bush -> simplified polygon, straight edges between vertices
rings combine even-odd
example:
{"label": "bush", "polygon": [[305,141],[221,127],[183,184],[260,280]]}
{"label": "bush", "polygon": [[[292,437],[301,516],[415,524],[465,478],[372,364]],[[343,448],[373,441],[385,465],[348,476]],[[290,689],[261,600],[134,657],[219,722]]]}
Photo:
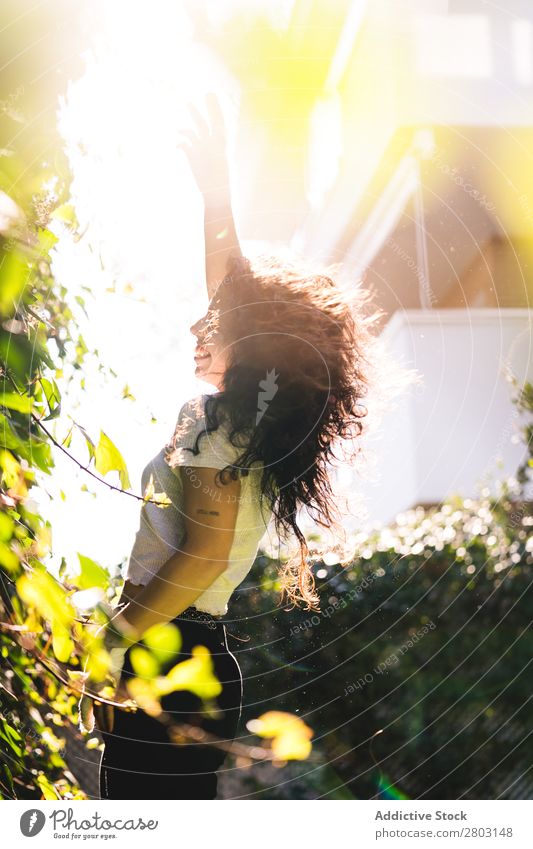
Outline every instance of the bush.
{"label": "bush", "polygon": [[[519,798],[532,795],[526,775],[533,758],[533,741],[530,731],[533,595],[531,588],[532,540],[530,503],[523,500],[515,481],[503,484],[501,499],[453,499],[430,509],[416,508],[398,516],[394,525],[356,536],[353,556],[348,564],[326,565],[317,550],[314,568],[321,599],[321,614],[276,608],[276,562],[265,555],[258,557],[253,569],[235,597],[229,615],[238,623],[229,629],[239,636],[249,635],[250,641],[235,648],[245,679],[244,722],[250,712],[276,707],[298,713],[315,732],[315,747],[339,777],[337,783],[361,798],[402,796],[432,799]],[[305,795],[315,776],[310,771],[297,792],[282,785],[268,795]],[[527,385],[517,401],[523,410],[533,410],[531,385]],[[314,796],[336,795],[330,769],[328,784],[313,788]],[[531,458],[521,468],[521,484],[528,482]],[[524,431],[530,448],[531,426]]]}

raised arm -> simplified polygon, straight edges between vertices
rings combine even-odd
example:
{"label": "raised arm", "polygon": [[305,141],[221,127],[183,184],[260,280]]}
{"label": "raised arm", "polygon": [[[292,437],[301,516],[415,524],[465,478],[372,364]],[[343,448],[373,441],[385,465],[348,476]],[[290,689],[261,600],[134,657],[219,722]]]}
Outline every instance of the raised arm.
{"label": "raised arm", "polygon": [[226,274],[229,257],[242,255],[233,217],[224,121],[218,100],[214,94],[208,94],[206,99],[209,117],[209,123],[195,107],[191,105],[191,112],[195,126],[193,130],[182,131],[184,141],[179,145],[185,152],[204,202],[205,269],[208,295],[211,299],[219,283]]}

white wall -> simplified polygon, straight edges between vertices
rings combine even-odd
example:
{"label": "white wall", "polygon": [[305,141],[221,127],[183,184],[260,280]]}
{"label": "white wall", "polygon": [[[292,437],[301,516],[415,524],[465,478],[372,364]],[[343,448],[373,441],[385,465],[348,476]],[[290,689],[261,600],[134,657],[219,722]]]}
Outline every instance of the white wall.
{"label": "white wall", "polygon": [[466,310],[451,309],[435,311],[410,310],[396,313],[383,332],[383,339],[392,356],[404,366],[416,369],[423,377],[423,383],[410,389],[398,403],[398,409],[388,412],[381,423],[380,432],[368,438],[368,445],[376,459],[373,484],[354,477],[351,484],[364,498],[369,521],[389,522],[400,511],[420,503],[439,502],[454,493],[467,497],[476,497],[484,485],[497,494],[497,481],[515,473],[526,454],[524,443],[518,440],[522,419],[511,400],[515,390],[505,379],[505,369],[509,367],[520,383],[533,379],[532,332],[533,311],[484,309]]}

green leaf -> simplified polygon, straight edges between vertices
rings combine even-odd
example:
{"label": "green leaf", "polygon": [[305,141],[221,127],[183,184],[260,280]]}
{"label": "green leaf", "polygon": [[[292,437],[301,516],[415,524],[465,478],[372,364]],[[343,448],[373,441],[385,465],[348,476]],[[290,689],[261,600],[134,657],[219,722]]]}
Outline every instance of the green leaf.
{"label": "green leaf", "polygon": [[73,426],[71,426],[67,435],[63,441],[62,444],[64,448],[69,448],[72,440]]}
{"label": "green leaf", "polygon": [[74,421],[74,424],[82,434],[84,436],[89,453],[91,460],[95,455],[95,447],[94,443],[89,435],[83,426]]}
{"label": "green leaf", "polygon": [[11,449],[26,459],[30,461],[30,454],[26,442],[20,439],[4,414],[0,412],[0,442],[3,448]]}
{"label": "green leaf", "polygon": [[211,653],[207,647],[199,645],[192,648],[192,657],[174,666],[165,677],[157,680],[157,688],[160,696],[177,690],[189,690],[203,700],[212,699],[221,693],[222,687],[214,672],[214,666]]}
{"label": "green leaf", "polygon": [[147,629],[142,636],[142,641],[162,664],[166,662],[174,655],[178,654],[181,648],[182,642],[181,634],[177,626],[171,623],[158,623]]}
{"label": "green leaf", "polygon": [[6,764],[0,764],[1,773],[7,782],[13,798],[15,798],[15,792],[12,772]]}
{"label": "green leaf", "polygon": [[60,794],[56,790],[54,785],[48,780],[44,774],[41,774],[36,777],[36,782],[41,790],[43,795],[46,800],[56,800],[61,798]]}
{"label": "green leaf", "polygon": [[37,442],[35,437],[32,437],[32,442],[30,442],[30,447],[29,460],[31,464],[36,465],[43,471],[50,475],[50,471],[54,464],[53,457],[50,444],[46,442]]}
{"label": "green leaf", "polygon": [[19,412],[28,414],[32,410],[33,400],[30,396],[24,395],[20,395],[14,392],[0,392],[0,405]]}
{"label": "green leaf", "polygon": [[22,757],[21,737],[18,731],[11,726],[2,718],[0,718],[0,738],[4,740],[15,755],[19,757]]}
{"label": "green leaf", "polygon": [[127,489],[131,488],[131,484],[126,464],[119,450],[105,433],[101,431],[98,445],[95,452],[95,466],[97,471],[104,477],[109,471],[118,471],[122,488]]}
{"label": "green leaf", "polygon": [[40,382],[48,404],[49,414],[45,417],[44,421],[50,420],[59,416],[61,409],[61,395],[56,383],[53,379],[51,381],[41,376]]}
{"label": "green leaf", "polygon": [[17,251],[13,251],[6,256],[0,264],[0,313],[4,316],[10,316],[14,313],[15,307],[22,293],[29,276],[29,271],[27,263],[22,254]]}
{"label": "green leaf", "polygon": [[81,568],[79,575],[75,576],[71,579],[74,584],[81,589],[88,589],[96,587],[106,590],[110,584],[110,577],[108,572],[99,564],[90,558],[83,555],[78,552],[77,554]]}
{"label": "green leaf", "polygon": [[21,467],[19,462],[11,452],[6,450],[0,450],[0,466],[2,469],[2,481],[8,488],[17,485],[21,471]]}
{"label": "green leaf", "polygon": [[30,441],[27,442],[19,437],[12,426],[10,422],[4,414],[0,412],[0,444],[2,448],[12,450],[21,457],[25,459],[32,465],[37,465],[39,468],[48,473],[53,463],[53,459],[50,445],[35,435],[32,435]]}
{"label": "green leaf", "polygon": [[4,567],[9,572],[16,572],[20,566],[20,562],[16,554],[8,546],[4,541],[0,541],[0,565]]}
{"label": "green leaf", "polygon": [[53,624],[57,623],[62,624],[65,628],[69,628],[74,620],[75,612],[67,597],[65,590],[58,584],[50,573],[38,570],[31,573],[22,575],[17,581],[17,589],[20,596],[25,603],[37,609],[44,619]]}
{"label": "green leaf", "polygon": [[160,669],[160,665],[157,659],[148,651],[140,646],[135,646],[131,648],[130,655],[132,666],[136,674],[143,678],[152,679],[159,674]]}
{"label": "green leaf", "polygon": [[52,626],[52,647],[57,660],[63,663],[67,663],[74,651],[74,644],[69,632],[65,627],[56,621]]}
{"label": "green leaf", "polygon": [[0,541],[5,542],[9,541],[13,535],[14,523],[13,519],[5,513],[3,511],[0,515]]}
{"label": "green leaf", "polygon": [[38,238],[39,250],[41,254],[46,257],[52,248],[58,241],[58,237],[48,229],[43,228],[38,231]]}

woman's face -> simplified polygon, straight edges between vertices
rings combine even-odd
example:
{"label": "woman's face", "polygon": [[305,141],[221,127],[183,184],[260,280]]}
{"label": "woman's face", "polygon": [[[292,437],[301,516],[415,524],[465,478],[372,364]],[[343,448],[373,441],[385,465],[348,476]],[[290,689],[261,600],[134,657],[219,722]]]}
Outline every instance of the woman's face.
{"label": "woman's face", "polygon": [[195,375],[204,381],[213,385],[218,389],[222,389],[222,379],[228,365],[227,356],[227,348],[222,343],[221,335],[217,325],[216,316],[217,304],[216,295],[210,303],[206,314],[190,327],[192,335],[196,336],[197,342],[194,357],[196,366]]}

